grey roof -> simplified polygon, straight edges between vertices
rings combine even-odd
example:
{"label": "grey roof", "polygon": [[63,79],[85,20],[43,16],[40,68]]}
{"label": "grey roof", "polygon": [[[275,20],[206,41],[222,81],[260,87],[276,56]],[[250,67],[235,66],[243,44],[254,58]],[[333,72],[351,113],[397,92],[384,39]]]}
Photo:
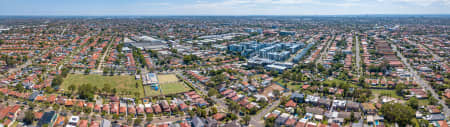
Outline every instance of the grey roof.
{"label": "grey roof", "polygon": [[275,121],[276,124],[283,125],[286,121],[288,118],[286,117],[278,117]]}
{"label": "grey roof", "polygon": [[206,119],[207,125],[209,127],[214,127],[218,126],[218,122],[214,119],[212,119],[211,117]]}
{"label": "grey roof", "polygon": [[108,119],[103,119],[101,123],[100,127],[111,127],[111,121],[107,120]]}
{"label": "grey roof", "polygon": [[38,126],[42,126],[46,124],[51,124],[55,117],[56,113],[55,111],[48,111],[50,112],[45,112],[38,123]]}
{"label": "grey roof", "polygon": [[120,125],[116,123],[114,123],[113,122],[112,127],[120,127]]}
{"label": "grey roof", "polygon": [[226,127],[240,127],[242,126],[235,121],[232,122],[228,123],[225,125],[223,126]]}
{"label": "grey roof", "polygon": [[192,120],[192,123],[193,127],[204,127],[205,125],[204,121],[200,118],[196,116],[196,118],[195,116]]}
{"label": "grey roof", "polygon": [[291,97],[292,98],[304,98],[304,94],[301,94],[296,92],[292,94]]}
{"label": "grey roof", "polygon": [[34,92],[30,95],[28,99],[31,101],[35,101],[34,100],[39,94],[40,93],[36,91]]}
{"label": "grey roof", "polygon": [[435,121],[444,120],[445,118],[446,117],[442,114],[431,114],[429,120],[431,121]]}

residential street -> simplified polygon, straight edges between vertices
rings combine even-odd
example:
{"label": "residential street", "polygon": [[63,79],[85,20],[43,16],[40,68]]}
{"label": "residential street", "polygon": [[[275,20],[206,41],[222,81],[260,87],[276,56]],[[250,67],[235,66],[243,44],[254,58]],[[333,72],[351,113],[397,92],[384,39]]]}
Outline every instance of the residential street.
{"label": "residential street", "polygon": [[431,92],[431,94],[435,99],[439,100],[439,102],[443,107],[444,114],[448,117],[450,114],[449,109],[448,111],[448,106],[446,104],[443,100],[439,98],[439,96],[435,91],[428,83],[428,82],[422,79],[415,69],[411,67],[411,66],[408,62],[406,58],[398,51],[396,46],[393,44],[391,45],[393,49],[397,54],[397,56],[401,58],[401,61],[405,64],[408,69],[412,74],[415,80],[420,86],[426,90]]}
{"label": "residential street", "polygon": [[[258,114],[252,116],[250,122],[250,126],[258,127],[262,127],[264,126],[264,122],[263,117],[273,109],[280,105],[281,101],[279,100],[281,99],[277,100],[271,103],[268,104],[270,105],[266,107],[259,112],[258,113]],[[288,93],[284,93],[283,97],[284,96],[290,96],[291,94],[289,91]]]}
{"label": "residential street", "polygon": [[361,70],[360,65],[361,60],[360,55],[360,45],[359,38],[360,37],[356,36],[356,41],[355,39],[356,47],[356,61],[355,61],[357,68],[358,78],[361,74],[360,73]]}
{"label": "residential street", "polygon": [[280,100],[278,100],[274,102],[269,104],[270,105],[260,111],[258,114],[252,116],[250,122],[250,126],[259,127],[265,126],[264,125],[264,121],[263,119],[264,115],[265,115],[271,111],[271,109],[275,108],[276,107],[280,104]]}

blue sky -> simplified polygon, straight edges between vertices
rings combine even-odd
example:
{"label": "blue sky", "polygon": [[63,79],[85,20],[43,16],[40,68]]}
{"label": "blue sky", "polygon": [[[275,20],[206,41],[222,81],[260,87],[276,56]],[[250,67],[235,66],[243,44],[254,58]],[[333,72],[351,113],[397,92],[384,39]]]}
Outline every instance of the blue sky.
{"label": "blue sky", "polygon": [[450,0],[0,0],[0,15],[334,15],[357,14],[450,14]]}

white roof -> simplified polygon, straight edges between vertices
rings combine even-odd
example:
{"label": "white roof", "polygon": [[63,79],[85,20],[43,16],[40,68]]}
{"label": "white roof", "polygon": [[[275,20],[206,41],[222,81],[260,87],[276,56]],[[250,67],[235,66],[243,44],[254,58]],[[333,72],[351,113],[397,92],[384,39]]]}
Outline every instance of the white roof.
{"label": "white roof", "polygon": [[71,116],[70,120],[69,118],[69,123],[78,123],[78,122],[80,119],[80,117],[78,116]]}

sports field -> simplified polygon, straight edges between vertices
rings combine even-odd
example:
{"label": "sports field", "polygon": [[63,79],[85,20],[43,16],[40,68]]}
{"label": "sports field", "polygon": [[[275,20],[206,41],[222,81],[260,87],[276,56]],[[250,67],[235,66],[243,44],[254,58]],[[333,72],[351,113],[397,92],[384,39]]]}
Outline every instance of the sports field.
{"label": "sports field", "polygon": [[[110,84],[111,88],[111,89],[116,88],[118,92],[116,93],[120,93],[121,91],[126,92],[131,92],[130,96],[134,96],[135,91],[136,92],[137,92],[141,95],[138,97],[143,97],[144,93],[143,89],[142,82],[141,80],[135,80],[135,76],[123,75],[107,76],[99,75],[91,74],[93,75],[73,74],[69,74],[64,80],[61,86],[61,88],[67,91],[69,86],[72,84],[79,86],[83,84],[90,84],[100,89],[104,87],[104,84]],[[136,83],[138,84],[137,86],[136,88]]]}
{"label": "sports field", "polygon": [[146,94],[144,95],[149,96],[156,96],[161,95],[161,92],[163,95],[167,95],[181,93],[189,91],[190,90],[192,90],[182,82],[179,81],[175,74],[167,74],[163,75],[157,75],[160,88],[161,89],[157,91],[151,88],[151,86],[144,86],[144,87]]}

